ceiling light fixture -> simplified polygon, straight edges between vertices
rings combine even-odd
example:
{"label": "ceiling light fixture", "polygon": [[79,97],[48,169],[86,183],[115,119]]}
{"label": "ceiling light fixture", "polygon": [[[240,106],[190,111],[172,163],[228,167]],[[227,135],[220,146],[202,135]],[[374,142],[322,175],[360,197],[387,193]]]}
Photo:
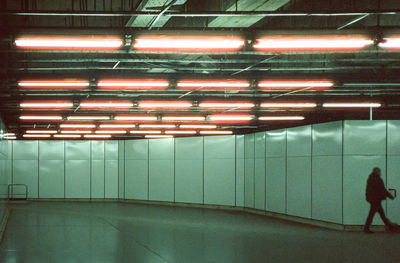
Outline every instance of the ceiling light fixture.
{"label": "ceiling light fixture", "polygon": [[100,37],[92,36],[94,37],[64,36],[34,36],[30,37],[20,37],[15,40],[15,45],[20,48],[27,49],[45,49],[49,50],[53,49],[62,50],[115,50],[121,48],[123,44],[123,40],[119,38],[115,37]]}
{"label": "ceiling light fixture", "polygon": [[57,130],[27,130],[26,133],[29,134],[42,134],[44,133],[47,134],[45,133],[49,134],[53,134],[57,133]]}
{"label": "ceiling light fixture", "polygon": [[93,132],[89,130],[62,130],[61,133],[66,134],[90,134]]}
{"label": "ceiling light fixture", "polygon": [[326,108],[377,108],[381,107],[381,104],[379,103],[323,103],[323,105],[322,106]]}
{"label": "ceiling light fixture", "polygon": [[269,52],[285,52],[314,51],[351,51],[360,50],[366,48],[374,43],[374,41],[366,36],[354,35],[331,35],[329,36],[325,35],[317,36],[319,35],[311,36],[285,36],[270,36],[262,37],[256,40],[253,48],[258,51]]}
{"label": "ceiling light fixture", "polygon": [[254,116],[250,115],[210,115],[209,118],[212,121],[249,121],[253,120]]}
{"label": "ceiling light fixture", "polygon": [[161,131],[149,130],[133,130],[129,132],[132,134],[159,134],[163,133]]}
{"label": "ceiling light fixture", "polygon": [[314,108],[318,105],[315,103],[282,103],[270,102],[260,103],[260,107],[265,108]]}
{"label": "ceiling light fixture", "polygon": [[99,135],[101,134],[97,134],[95,135],[84,135],[84,138],[99,139],[106,138],[110,138],[113,137],[109,134],[105,134]]}
{"label": "ceiling light fixture", "polygon": [[95,133],[98,134],[126,134],[127,132],[128,131],[120,130],[96,130]]}
{"label": "ceiling light fixture", "polygon": [[102,90],[166,90],[169,86],[169,81],[165,79],[106,79],[100,80],[97,84],[98,88]]}
{"label": "ceiling light fixture", "polygon": [[205,117],[203,116],[163,116],[162,119],[162,121],[204,121],[205,119]]}
{"label": "ceiling light fixture", "polygon": [[115,120],[124,121],[157,121],[157,117],[156,116],[140,115],[118,115],[114,117]]}
{"label": "ceiling light fixture", "polygon": [[400,36],[389,36],[391,37],[383,38],[383,40],[377,45],[381,48],[390,50],[391,49],[397,50],[395,49],[400,49]]}
{"label": "ceiling light fixture", "polygon": [[133,44],[133,48],[139,51],[176,52],[231,52],[241,50],[245,43],[243,38],[236,36],[192,36],[188,35],[184,36],[180,35],[148,35],[146,36],[140,36],[136,38]]}
{"label": "ceiling light fixture", "polygon": [[259,119],[257,120],[264,121],[278,121],[283,120],[281,121],[292,120],[302,120],[306,119],[302,116],[261,116],[257,118]]}
{"label": "ceiling light fixture", "polygon": [[84,109],[128,109],[133,107],[133,103],[132,102],[127,100],[123,101],[92,101],[88,100],[86,101],[82,101],[79,106]]}
{"label": "ceiling light fixture", "polygon": [[140,124],[139,127],[142,128],[174,128],[177,126],[170,124],[172,125],[168,124]]}
{"label": "ceiling light fixture", "polygon": [[184,109],[192,107],[192,103],[188,101],[140,101],[138,105],[140,109],[141,108],[147,108],[151,109],[155,108],[172,109]]}
{"label": "ceiling light fixture", "polygon": [[108,120],[111,118],[108,116],[69,116],[68,115],[67,120]]}
{"label": "ceiling light fixture", "polygon": [[36,101],[26,101],[21,103],[20,102],[20,107],[23,108],[42,108],[47,109],[45,108],[51,109],[49,108],[62,109],[71,108],[73,107],[73,103],[69,101],[60,101],[46,102],[40,101],[42,102]]}
{"label": "ceiling light fixture", "polygon": [[94,128],[97,126],[94,124],[60,124],[60,128]]}
{"label": "ceiling light fixture", "polygon": [[313,89],[322,90],[330,88],[334,86],[334,82],[330,80],[262,80],[258,82],[258,88],[262,90],[284,90],[303,89],[307,88],[308,89]]}
{"label": "ceiling light fixture", "polygon": [[168,130],[170,131],[165,131],[165,134],[196,134],[196,131],[184,131],[180,130],[182,131],[176,130]]}
{"label": "ceiling light fixture", "polygon": [[173,138],[173,135],[145,135],[145,138]]}
{"label": "ceiling light fixture", "polygon": [[100,124],[99,127],[102,128],[134,128],[137,126],[134,124]]}
{"label": "ceiling light fixture", "polygon": [[199,103],[199,107],[202,108],[213,108],[217,109],[224,108],[245,108],[247,109],[255,107],[255,104],[250,102],[213,102],[209,101],[211,102],[203,102]]}
{"label": "ceiling light fixture", "polygon": [[89,81],[85,80],[80,80],[74,79],[72,80],[66,79],[62,80],[22,80],[18,82],[18,86],[23,89],[85,89],[89,88],[90,84]]}
{"label": "ceiling light fixture", "polygon": [[41,120],[55,121],[62,120],[62,116],[50,115],[21,115],[19,118],[22,120],[30,120],[34,121]]}
{"label": "ceiling light fixture", "polygon": [[200,131],[200,134],[205,135],[229,135],[234,133],[231,131]]}
{"label": "ceiling light fixture", "polygon": [[52,135],[48,134],[23,134],[23,137],[32,138],[48,138]]}

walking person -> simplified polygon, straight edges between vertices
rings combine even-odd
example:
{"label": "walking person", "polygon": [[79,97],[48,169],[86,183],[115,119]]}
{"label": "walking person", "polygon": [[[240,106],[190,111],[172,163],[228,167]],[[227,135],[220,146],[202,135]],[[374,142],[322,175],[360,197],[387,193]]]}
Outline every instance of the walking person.
{"label": "walking person", "polygon": [[364,228],[364,233],[374,233],[370,229],[371,224],[374,216],[376,212],[378,212],[382,220],[387,228],[391,231],[393,230],[393,226],[386,216],[382,207],[381,202],[388,197],[393,200],[394,198],[391,193],[387,191],[384,185],[383,181],[380,176],[381,172],[380,168],[374,167],[372,172],[369,176],[367,181],[366,194],[366,199],[370,204],[370,208],[369,212]]}

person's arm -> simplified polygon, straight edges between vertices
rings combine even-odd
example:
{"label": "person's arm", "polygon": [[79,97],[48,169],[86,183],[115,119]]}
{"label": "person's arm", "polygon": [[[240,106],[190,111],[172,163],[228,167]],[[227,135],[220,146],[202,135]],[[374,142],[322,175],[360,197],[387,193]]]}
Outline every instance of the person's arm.
{"label": "person's arm", "polygon": [[382,193],[384,193],[386,199],[388,197],[393,200],[394,198],[392,194],[388,191],[387,190],[384,185],[383,181],[380,178],[379,183],[379,188],[381,189]]}

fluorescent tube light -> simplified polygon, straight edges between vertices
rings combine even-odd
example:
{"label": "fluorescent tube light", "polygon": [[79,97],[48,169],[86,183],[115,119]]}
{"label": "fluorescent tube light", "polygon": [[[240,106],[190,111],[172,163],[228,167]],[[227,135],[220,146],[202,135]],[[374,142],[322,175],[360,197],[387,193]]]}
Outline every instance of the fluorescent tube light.
{"label": "fluorescent tube light", "polygon": [[108,120],[111,118],[108,116],[68,116],[67,119],[70,120]]}
{"label": "fluorescent tube light", "polygon": [[60,103],[54,102],[23,102],[19,104],[21,108],[69,108],[73,107],[73,103],[71,102],[58,102]]}
{"label": "fluorescent tube light", "polygon": [[196,131],[184,131],[172,130],[168,130],[170,131],[165,131],[165,134],[196,134]]}
{"label": "fluorescent tube light", "polygon": [[161,134],[161,131],[149,130],[133,130],[129,132],[132,134]]}
{"label": "fluorescent tube light", "polygon": [[139,127],[142,128],[174,128],[177,126],[170,124],[172,125],[168,124],[140,124]]}
{"label": "fluorescent tube light", "polygon": [[248,121],[253,119],[253,116],[239,116],[241,115],[236,116],[220,115],[210,115],[209,118],[212,121]]}
{"label": "fluorescent tube light", "polygon": [[373,39],[370,39],[364,36],[354,35],[334,35],[330,36],[276,36],[264,37],[257,39],[255,44],[253,45],[254,49],[258,51],[279,52],[314,51],[343,51],[360,50],[366,48],[374,43]]}
{"label": "fluorescent tube light", "polygon": [[15,140],[16,138],[16,136],[7,136],[5,137],[4,138],[4,139],[11,140]]}
{"label": "fluorescent tube light", "polygon": [[198,129],[214,129],[218,127],[215,125],[189,125],[183,124],[178,127],[183,128]]}
{"label": "fluorescent tube light", "polygon": [[172,52],[176,51],[185,52],[226,52],[239,50],[244,46],[245,42],[242,38],[234,36],[189,36],[175,35],[177,36],[169,35],[150,35],[138,37],[134,40],[133,48],[140,51],[159,51]]}
{"label": "fluorescent tube light", "polygon": [[323,107],[330,108],[376,108],[381,107],[381,104],[379,103],[323,103]]}
{"label": "fluorescent tube light", "polygon": [[260,116],[258,119],[258,120],[263,121],[267,121],[284,120],[304,120],[304,117],[302,116]]}
{"label": "fluorescent tube light", "polygon": [[98,88],[104,90],[166,90],[169,86],[169,81],[162,79],[106,79],[104,80],[100,80],[97,84]]}
{"label": "fluorescent tube light", "polygon": [[199,104],[199,107],[204,108],[251,108],[255,107],[255,105],[254,103],[250,103],[232,102],[204,102]]}
{"label": "fluorescent tube light", "polygon": [[384,38],[382,42],[378,44],[379,47],[385,49],[400,49],[400,36],[391,36],[393,37]]}
{"label": "fluorescent tube light", "polygon": [[126,115],[119,115],[114,117],[115,120],[128,121],[156,121],[157,119],[157,117],[155,116],[144,116]]}
{"label": "fluorescent tube light", "polygon": [[273,102],[269,103],[262,103],[261,102],[260,107],[265,108],[313,108],[317,106],[317,104],[315,103],[276,103]]}
{"label": "fluorescent tube light", "polygon": [[131,108],[133,107],[133,103],[129,101],[84,101],[80,103],[80,107],[83,108],[85,108],[92,109],[90,108],[97,109],[101,108],[99,109],[105,108],[109,109],[110,108]]}
{"label": "fluorescent tube light", "polygon": [[87,89],[90,85],[89,81],[85,80],[24,80],[18,82],[18,86],[21,88],[26,89]]}
{"label": "fluorescent tube light", "polygon": [[264,90],[269,90],[290,89],[309,88],[322,89],[329,88],[334,86],[334,85],[333,81],[329,80],[261,80],[258,84],[258,88]]}
{"label": "fluorescent tube light", "polygon": [[191,102],[183,101],[143,101],[138,103],[139,108],[168,108],[166,109],[175,108],[187,108],[192,107],[192,103]]}
{"label": "fluorescent tube light", "polygon": [[15,136],[15,133],[4,133],[6,134],[2,134],[5,136]]}
{"label": "fluorescent tube light", "polygon": [[112,50],[121,48],[123,44],[123,40],[115,37],[86,37],[68,36],[48,37],[44,37],[36,36],[34,37],[20,37],[15,40],[15,45],[20,48],[31,49],[58,49],[77,50],[81,49],[86,50]]}
{"label": "fluorescent tube light", "polygon": [[21,115],[19,118],[22,120],[35,120],[62,120],[62,117],[60,116],[55,116],[35,115]]}
{"label": "fluorescent tube light", "polygon": [[207,135],[229,135],[234,133],[231,131],[200,131],[200,134]]}

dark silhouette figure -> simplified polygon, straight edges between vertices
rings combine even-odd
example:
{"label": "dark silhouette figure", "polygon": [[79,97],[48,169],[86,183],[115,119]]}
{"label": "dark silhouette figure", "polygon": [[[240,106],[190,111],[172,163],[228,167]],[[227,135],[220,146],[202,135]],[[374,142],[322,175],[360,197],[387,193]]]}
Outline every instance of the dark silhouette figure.
{"label": "dark silhouette figure", "polygon": [[369,177],[367,181],[366,196],[366,200],[371,204],[370,209],[364,228],[364,233],[373,233],[369,228],[372,222],[374,216],[376,212],[378,212],[385,225],[388,229],[392,231],[393,227],[392,223],[388,219],[385,215],[384,211],[382,207],[381,202],[388,197],[393,200],[394,198],[391,193],[387,191],[382,180],[380,176],[381,172],[379,167],[375,167]]}

